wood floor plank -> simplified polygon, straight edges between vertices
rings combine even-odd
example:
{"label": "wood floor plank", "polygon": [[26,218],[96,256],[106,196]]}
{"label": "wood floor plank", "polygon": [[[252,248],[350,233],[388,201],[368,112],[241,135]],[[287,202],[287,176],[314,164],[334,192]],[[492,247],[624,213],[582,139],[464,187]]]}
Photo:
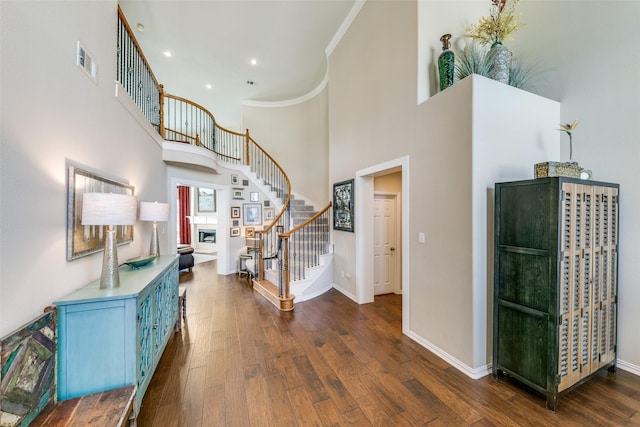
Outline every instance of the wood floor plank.
{"label": "wood floor plank", "polygon": [[371,423],[375,425],[384,425],[385,420],[395,415],[403,410],[396,402],[396,401],[382,391],[373,377],[353,356],[352,352],[344,353],[339,353],[330,345],[324,345],[319,350],[324,356],[336,372],[338,377],[344,386],[354,398]]}
{"label": "wood floor plank", "polygon": [[321,379],[337,410],[341,413],[347,413],[358,407],[358,405],[352,395],[351,395],[333,369],[318,350],[321,347],[325,345],[324,341],[320,339],[316,331],[314,330],[310,332],[299,336],[299,341],[308,358]]}
{"label": "wood floor plank", "polygon": [[291,402],[292,412],[295,417],[292,421],[295,423],[281,424],[278,425],[301,425],[319,427],[323,425],[316,411],[316,407],[309,396],[309,389],[306,387],[301,387],[297,389],[291,389],[287,391],[288,398]]}
{"label": "wood floor plank", "polygon": [[316,414],[312,404],[305,393],[305,387],[302,386],[296,389],[287,388],[285,377],[277,375],[267,378],[267,387],[269,396],[273,410],[273,414],[275,425],[280,426],[298,425],[300,419],[306,419],[297,417],[302,413],[308,417],[309,424],[316,425],[317,414]]}
{"label": "wood floor plank", "polygon": [[203,405],[202,426],[222,426],[226,425],[225,398],[225,385],[222,383],[217,383],[215,384],[206,386],[203,401]]}
{"label": "wood floor plank", "polygon": [[199,366],[190,369],[184,391],[181,408],[181,421],[187,425],[196,427],[202,425],[204,400],[204,396],[206,385],[206,366]]}
{"label": "wood floor plank", "polygon": [[139,427],[206,426],[403,426],[486,426],[551,427],[640,425],[640,377],[624,371],[613,374],[603,372],[577,388],[561,394],[557,412],[547,410],[544,398],[513,379],[486,377],[474,380],[402,333],[402,295],[376,296],[372,304],[358,305],[335,289],[296,306],[293,312],[281,313],[254,291],[244,278],[217,275],[215,261],[195,265],[192,272],[180,274],[181,284],[188,286],[187,319],[182,330],[172,336],[147,390],[138,419]]}
{"label": "wood floor plank", "polygon": [[273,410],[265,378],[260,373],[259,366],[255,365],[246,368],[244,386],[246,395],[248,414],[251,425],[276,425],[273,421]]}

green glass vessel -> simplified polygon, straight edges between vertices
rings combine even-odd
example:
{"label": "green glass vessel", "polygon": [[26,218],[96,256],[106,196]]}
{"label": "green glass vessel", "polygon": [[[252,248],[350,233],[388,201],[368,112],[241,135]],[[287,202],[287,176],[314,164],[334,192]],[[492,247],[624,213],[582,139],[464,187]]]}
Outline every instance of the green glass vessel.
{"label": "green glass vessel", "polygon": [[440,39],[443,45],[443,50],[438,59],[438,66],[440,86],[440,92],[453,84],[454,76],[454,72],[455,54],[449,49],[450,45],[449,41],[451,37],[451,34],[444,34]]}

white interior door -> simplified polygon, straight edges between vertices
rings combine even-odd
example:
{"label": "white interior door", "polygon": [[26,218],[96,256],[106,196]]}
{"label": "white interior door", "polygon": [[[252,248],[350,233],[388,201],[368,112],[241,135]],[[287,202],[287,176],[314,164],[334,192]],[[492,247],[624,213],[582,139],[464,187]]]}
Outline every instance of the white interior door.
{"label": "white interior door", "polygon": [[396,195],[383,195],[375,194],[374,200],[374,295],[377,295],[394,292],[395,287],[397,263],[396,238]]}

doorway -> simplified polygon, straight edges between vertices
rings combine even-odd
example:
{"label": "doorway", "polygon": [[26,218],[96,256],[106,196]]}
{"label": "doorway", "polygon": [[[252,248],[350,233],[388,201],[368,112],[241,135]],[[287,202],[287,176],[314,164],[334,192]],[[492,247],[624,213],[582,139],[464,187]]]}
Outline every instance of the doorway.
{"label": "doorway", "polygon": [[410,284],[408,279],[410,268],[409,261],[410,257],[409,246],[409,205],[410,201],[409,190],[409,157],[405,156],[361,170],[356,171],[355,191],[356,195],[355,211],[355,230],[356,234],[355,245],[356,281],[357,302],[361,304],[373,302],[374,298],[374,243],[375,225],[374,220],[375,180],[398,172],[401,190],[399,194],[397,218],[400,251],[398,255],[399,272],[402,296],[402,323],[403,333],[408,334],[410,330]]}
{"label": "doorway", "polygon": [[[234,271],[235,265],[231,265],[234,261],[229,255],[229,241],[225,232],[218,232],[218,230],[226,230],[228,223],[227,213],[229,209],[228,204],[228,188],[208,181],[169,176],[168,181],[168,193],[167,198],[170,204],[169,237],[171,242],[178,242],[178,209],[177,186],[208,189],[215,191],[215,201],[217,217],[214,224],[209,219],[214,215],[206,215],[209,210],[208,200],[194,193],[192,204],[197,208],[191,213],[191,226],[195,232],[192,236],[191,244],[194,248],[201,249],[198,245],[214,245],[212,239],[215,239],[217,266],[218,274],[229,274]],[[202,235],[207,240],[199,244],[198,240],[201,235],[201,227],[207,230],[217,230],[213,236],[211,232]],[[198,254],[206,260],[210,254]]]}

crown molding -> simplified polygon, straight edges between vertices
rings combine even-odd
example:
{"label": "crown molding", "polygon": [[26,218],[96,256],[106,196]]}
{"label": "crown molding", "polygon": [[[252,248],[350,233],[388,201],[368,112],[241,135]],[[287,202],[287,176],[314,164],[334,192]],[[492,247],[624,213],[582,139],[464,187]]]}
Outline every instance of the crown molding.
{"label": "crown molding", "polygon": [[327,67],[323,79],[319,85],[306,94],[299,97],[288,100],[278,101],[258,101],[246,100],[242,102],[242,106],[266,108],[277,108],[297,105],[312,99],[324,90],[328,83],[329,76],[328,59],[357,16],[367,0],[356,0],[349,13],[346,17],[325,49]]}

